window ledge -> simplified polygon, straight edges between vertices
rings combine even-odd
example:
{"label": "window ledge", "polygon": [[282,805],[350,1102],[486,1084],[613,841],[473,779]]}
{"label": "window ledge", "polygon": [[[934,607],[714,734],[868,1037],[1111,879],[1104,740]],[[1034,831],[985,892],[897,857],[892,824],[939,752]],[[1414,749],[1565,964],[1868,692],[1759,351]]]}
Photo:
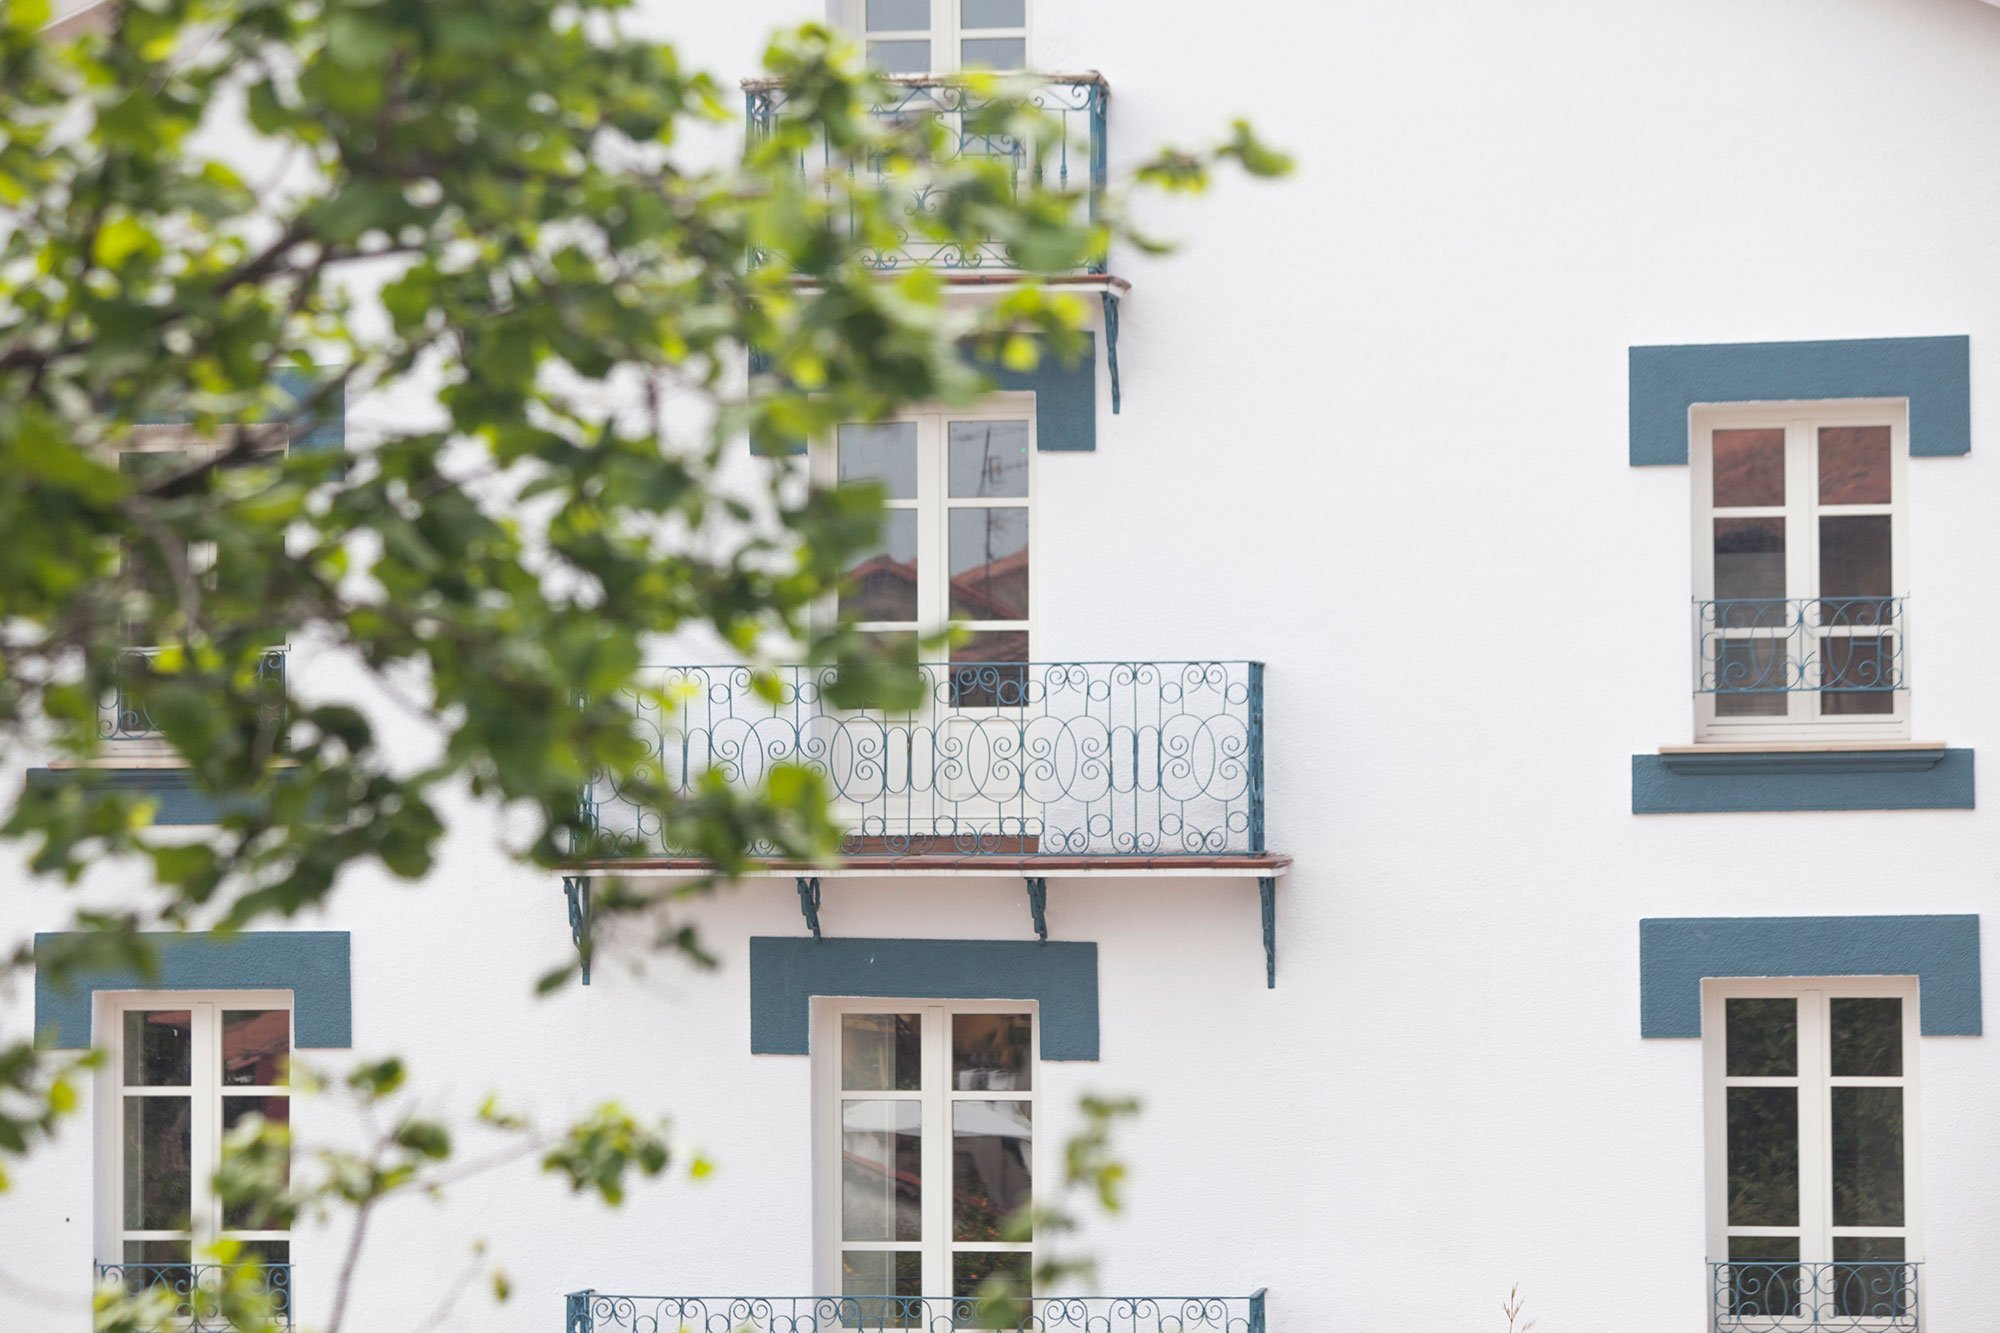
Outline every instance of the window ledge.
{"label": "window ledge", "polygon": [[1847,742],[1737,743],[1659,747],[1659,764],[1670,772],[1685,774],[1726,773],[1763,773],[1796,774],[1918,772],[1934,768],[1950,753],[1942,742]]}
{"label": "window ledge", "polygon": [[1840,746],[1676,746],[1631,756],[1633,814],[1942,809],[1974,809],[1974,751],[1927,744],[1851,742]]}

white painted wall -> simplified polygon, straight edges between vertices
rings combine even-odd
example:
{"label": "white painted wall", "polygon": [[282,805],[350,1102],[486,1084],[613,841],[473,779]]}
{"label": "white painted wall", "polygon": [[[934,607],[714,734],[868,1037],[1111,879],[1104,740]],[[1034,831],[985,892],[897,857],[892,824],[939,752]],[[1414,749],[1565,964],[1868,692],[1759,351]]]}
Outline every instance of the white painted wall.
{"label": "white painted wall", "polygon": [[[1694,0],[1672,5],[1533,0],[1418,5],[1037,0],[1037,63],[1109,76],[1114,170],[1161,140],[1199,140],[1240,112],[1301,157],[1296,179],[1147,211],[1190,245],[1166,263],[1125,256],[1124,414],[1100,416],[1098,453],[1039,460],[1037,653],[1051,658],[1252,656],[1268,661],[1270,837],[1298,863],[1281,888],[1279,988],[1264,990],[1254,889],[1226,882],[1050,882],[1053,933],[1100,943],[1103,1060],[1046,1069],[1045,1111],[1089,1090],[1139,1094],[1147,1111],[1120,1146],[1136,1167],[1127,1218],[1091,1232],[1106,1291],[1270,1292],[1278,1329],[1499,1330],[1498,1302],[1517,1280],[1542,1333],[1690,1331],[1703,1325],[1702,1103],[1697,1043],[1638,1038],[1640,917],[1984,911],[1995,899],[1996,803],[1969,812],[1632,817],[1628,757],[1690,738],[1688,471],[1626,466],[1625,350],[1630,344],[1963,333],[1973,337],[1973,454],[1911,465],[1916,736],[2000,754],[1992,580],[2000,564],[2000,239],[2000,16],[1977,0]],[[755,883],[697,908],[719,972],[601,963],[594,986],[534,1003],[528,984],[567,944],[559,885],[505,866],[486,821],[470,821],[422,892],[358,871],[320,927],[354,932],[356,1052],[406,1052],[431,1105],[467,1109],[491,1088],[551,1118],[607,1097],[664,1111],[721,1165],[712,1182],[643,1190],[617,1215],[518,1170],[386,1220],[367,1258],[358,1329],[417,1328],[481,1236],[514,1273],[516,1300],[497,1314],[474,1289],[439,1328],[554,1330],[564,1289],[798,1294],[810,1284],[808,1061],[748,1055],[747,937],[801,929],[788,881]],[[1988,1124],[2000,1090],[2000,1038],[1925,1039],[1922,1050],[1927,1312],[1940,1330],[1990,1323],[1991,1238],[2000,1228],[2000,1162]],[[89,1141],[81,1126],[29,1165],[0,1209],[0,1328],[79,1328],[90,1216]],[[825,925],[837,934],[1026,938],[1018,884],[827,883]],[[769,27],[816,15],[814,3],[656,4],[649,15],[700,64],[746,73]],[[305,1236],[296,1247],[303,1310],[322,1318],[339,1236]],[[10,935],[63,922],[64,896],[44,888],[0,899]],[[301,1138],[342,1132],[331,1109],[301,1109]]]}

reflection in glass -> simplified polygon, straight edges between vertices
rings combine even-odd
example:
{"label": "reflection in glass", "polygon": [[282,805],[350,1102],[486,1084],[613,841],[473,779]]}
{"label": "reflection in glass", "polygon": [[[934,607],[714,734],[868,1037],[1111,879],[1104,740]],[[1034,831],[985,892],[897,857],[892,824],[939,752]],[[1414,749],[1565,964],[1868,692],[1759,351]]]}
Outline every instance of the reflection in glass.
{"label": "reflection in glass", "polygon": [[[1031,1255],[1023,1251],[958,1251],[953,1254],[953,1297],[963,1300],[975,1298],[990,1279],[998,1278],[1005,1282],[1008,1294],[1017,1299],[1032,1299]],[[975,1308],[958,1321],[961,1326],[979,1327],[983,1326]]]}
{"label": "reflection in glass", "polygon": [[961,27],[966,29],[1019,28],[1026,26],[1026,0],[961,0],[960,16]]}
{"label": "reflection in glass", "polygon": [[1797,1236],[1732,1236],[1728,1238],[1729,1268],[1729,1313],[1740,1318],[1767,1317],[1796,1317],[1799,1313],[1806,1278],[1797,1263],[1800,1256],[1800,1242]]}
{"label": "reflection in glass", "polygon": [[186,1097],[146,1096],[125,1098],[123,1133],[124,1197],[124,1227],[134,1230],[185,1230],[190,1226],[191,1164],[190,1100]]}
{"label": "reflection in glass", "polygon": [[1790,1077],[1798,1074],[1797,1047],[1797,1001],[1791,997],[1775,998],[1732,998],[1725,1000],[1725,1047],[1726,1075],[1733,1077],[1778,1076]]}
{"label": "reflection in glass", "polygon": [[928,40],[905,40],[883,41],[870,40],[867,44],[867,62],[872,69],[885,74],[922,74],[930,72],[930,44]]}
{"label": "reflection in glass", "polygon": [[1896,997],[1838,997],[1830,999],[1831,1043],[1831,1073],[1835,1076],[1900,1076],[1902,1072],[1902,1000]]}
{"label": "reflection in glass", "polygon": [[1031,1104],[1024,1101],[958,1101],[953,1103],[953,1239],[961,1241],[998,1241],[1004,1221],[1031,1200]]}
{"label": "reflection in glass", "polygon": [[963,642],[953,645],[950,655],[952,664],[949,698],[953,708],[1021,707],[1026,703],[1030,683],[1028,667],[1024,663],[1029,659],[1029,634],[1023,630],[984,630],[965,634]]}
{"label": "reflection in glass", "polygon": [[1895,1319],[1908,1317],[1915,1297],[1910,1279],[1914,1270],[1906,1266],[1904,1238],[1876,1236],[1862,1237],[1846,1236],[1833,1238],[1833,1288],[1836,1314],[1857,1319]]}
{"label": "reflection in glass", "polygon": [[[875,424],[846,424],[839,426],[837,440],[837,474],[840,485],[868,482],[881,486],[886,499],[915,499],[917,494],[918,462],[918,428],[915,422],[890,422]],[[870,46],[927,45],[923,43],[875,43]]]}
{"label": "reflection in glass", "polygon": [[1028,1091],[1031,1085],[1031,1017],[1026,1014],[993,1014],[963,1013],[953,1015],[953,1087],[959,1091]]}
{"label": "reflection in glass", "polygon": [[1819,521],[1820,545],[1820,593],[1823,598],[1884,598],[1892,595],[1891,517],[1887,515],[1854,515],[1846,516],[1822,516]]}
{"label": "reflection in glass", "polygon": [[289,1053],[290,1027],[289,1012],[285,1010],[256,1010],[252,1011],[224,1011],[222,1016],[223,1056],[223,1083],[233,1086],[283,1086],[286,1081],[286,1064]]}
{"label": "reflection in glass", "polygon": [[866,0],[866,27],[869,32],[902,31],[928,29],[931,23],[930,0]]}
{"label": "reflection in glass", "polygon": [[1714,639],[1711,644],[1716,693],[1715,710],[1717,717],[1782,716],[1789,709],[1785,692],[1790,687],[1792,671],[1788,640],[1774,637]]}
{"label": "reflection in glass", "polygon": [[949,511],[950,614],[956,618],[979,621],[1025,620],[1029,612],[1029,521],[1027,508],[963,507]]}
{"label": "reflection in glass", "polygon": [[952,498],[1024,498],[1028,495],[1029,437],[1027,421],[956,421],[949,424],[948,488]]}
{"label": "reflection in glass", "polygon": [[1024,69],[1026,63],[1024,38],[1016,37],[997,38],[968,38],[961,41],[961,67],[967,69],[980,68],[1009,71]]}
{"label": "reflection in glass", "polygon": [[1820,705],[1823,715],[1890,714],[1895,710],[1894,689],[1899,683],[1899,670],[1895,658],[1894,636],[1821,636],[1820,641]]}
{"label": "reflection in glass", "polygon": [[[267,1124],[289,1128],[290,1098],[285,1096],[269,1097],[223,1097],[222,1102],[224,1134],[229,1135],[254,1116],[260,1116]],[[225,1203],[224,1226],[234,1229],[257,1230],[283,1230],[288,1223],[273,1209],[253,1201]],[[281,1188],[289,1188],[289,1159],[281,1174]]]}
{"label": "reflection in glass", "polygon": [[1730,1087],[1726,1091],[1727,1222],[1736,1226],[1796,1226],[1799,1222],[1799,1151],[1798,1090],[1792,1087]]}
{"label": "reflection in glass", "polygon": [[841,1055],[842,1089],[849,1091],[915,1091],[921,1088],[921,1016],[917,1014],[843,1014],[842,1019]]}
{"label": "reflection in glass", "polygon": [[888,510],[883,515],[882,540],[873,550],[858,555],[845,573],[850,583],[839,595],[840,614],[861,621],[915,621],[918,614],[918,516],[915,510]]}
{"label": "reflection in glass", "polygon": [[1883,504],[1891,503],[1890,428],[1886,426],[1823,427],[1818,430],[1818,481],[1819,501],[1822,505]]}
{"label": "reflection in glass", "polygon": [[1786,595],[1786,543],[1785,520],[1781,517],[1742,519],[1717,518],[1714,522],[1714,594],[1717,599],[1783,599]]}
{"label": "reflection in glass", "polygon": [[1900,1226],[1904,1224],[1903,1125],[1903,1093],[1900,1087],[1836,1087],[1831,1090],[1833,1222],[1836,1226]]}
{"label": "reflection in glass", "polygon": [[185,1087],[190,1085],[192,1034],[191,1010],[137,1011],[127,1010],[124,1015],[123,1046],[124,1082],[126,1086]]}
{"label": "reflection in glass", "polygon": [[1713,457],[1713,505],[1717,508],[1737,508],[1757,506],[1782,506],[1785,502],[1785,430],[1781,428],[1717,430],[1712,433]]}
{"label": "reflection in glass", "polygon": [[842,1102],[842,1239],[853,1241],[918,1241],[922,1240],[921,1131],[921,1104],[913,1100],[858,1100]]}
{"label": "reflection in glass", "polygon": [[882,1328],[922,1327],[924,1323],[922,1302],[922,1256],[920,1251],[842,1250],[842,1296],[847,1297],[875,1297],[883,1299],[853,1301],[842,1313],[842,1325],[867,1329]]}

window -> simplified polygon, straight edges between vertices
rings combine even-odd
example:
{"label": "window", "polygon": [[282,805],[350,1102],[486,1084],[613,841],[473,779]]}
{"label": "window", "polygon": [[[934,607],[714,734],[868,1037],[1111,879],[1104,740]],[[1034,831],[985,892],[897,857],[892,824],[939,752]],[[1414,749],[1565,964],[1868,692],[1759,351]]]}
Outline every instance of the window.
{"label": "window", "polygon": [[869,65],[886,74],[919,75],[977,68],[1016,72],[1027,68],[1028,0],[847,0],[849,18],[844,26],[863,35]]}
{"label": "window", "polygon": [[1893,740],[1909,738],[1905,597],[1907,413],[1903,403],[1703,409],[1695,414],[1693,469],[1696,562],[1697,740]]}
{"label": "window", "polygon": [[289,1232],[270,1218],[223,1206],[213,1187],[224,1135],[254,1115],[277,1125],[291,1122],[287,1067],[293,1045],[291,999],[287,992],[225,991],[100,996],[107,1025],[97,1042],[108,1054],[99,1101],[100,1164],[98,1248],[101,1264],[116,1266],[133,1287],[186,1285],[199,1248],[222,1236],[242,1242],[247,1255],[273,1267],[272,1290],[289,1290]]}
{"label": "window", "polygon": [[864,1313],[864,1327],[937,1327],[914,1298],[942,1293],[972,1297],[991,1275],[1009,1276],[1026,1295],[1032,1267],[1032,1243],[1002,1239],[1003,1223],[1032,1200],[1038,1031],[1033,1006],[1018,1002],[820,1001],[815,1055],[822,1125],[819,1196],[820,1270],[827,1289],[846,1296],[896,1298]]}
{"label": "window", "polygon": [[1764,1333],[1833,1326],[1858,1329],[1915,1326],[1919,1240],[1916,1160],[1917,996],[1914,980],[1861,978],[1793,981],[1710,981],[1704,987],[1704,1056],[1706,1061],[1709,1237],[1718,1327],[1749,1319]]}

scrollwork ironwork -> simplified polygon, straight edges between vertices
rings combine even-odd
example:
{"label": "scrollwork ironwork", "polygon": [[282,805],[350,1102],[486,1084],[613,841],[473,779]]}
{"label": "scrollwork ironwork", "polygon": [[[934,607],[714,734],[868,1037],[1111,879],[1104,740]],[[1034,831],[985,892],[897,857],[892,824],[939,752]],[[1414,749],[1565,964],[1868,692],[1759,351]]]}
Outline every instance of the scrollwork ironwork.
{"label": "scrollwork ironwork", "polygon": [[[234,1326],[222,1311],[218,1294],[228,1271],[222,1265],[189,1263],[101,1263],[94,1266],[97,1284],[122,1287],[135,1295],[163,1291],[174,1303],[173,1322],[162,1327],[164,1333],[232,1333]],[[272,1315],[286,1330],[292,1327],[292,1265],[283,1263],[259,1264],[250,1268],[270,1302]]]}
{"label": "scrollwork ironwork", "polygon": [[1818,1262],[1772,1259],[1710,1262],[1713,1333],[1914,1333],[1920,1326],[1920,1262],[1849,1260]]}
{"label": "scrollwork ironwork", "polygon": [[1906,689],[1907,619],[1903,597],[1874,596],[1837,598],[1697,600],[1694,604],[1696,625],[1696,693],[1726,696],[1770,695],[1797,692],[1880,694]]}
{"label": "scrollwork ironwork", "polygon": [[824,1333],[885,1333],[889,1330],[916,1330],[920,1333],[955,1333],[967,1329],[1013,1330],[1017,1333],[1262,1333],[1262,1296],[1118,1297],[1049,1297],[1017,1302],[1013,1310],[969,1297],[923,1297],[855,1295],[791,1297],[692,1297],[613,1295],[591,1290],[568,1295],[568,1333]]}

